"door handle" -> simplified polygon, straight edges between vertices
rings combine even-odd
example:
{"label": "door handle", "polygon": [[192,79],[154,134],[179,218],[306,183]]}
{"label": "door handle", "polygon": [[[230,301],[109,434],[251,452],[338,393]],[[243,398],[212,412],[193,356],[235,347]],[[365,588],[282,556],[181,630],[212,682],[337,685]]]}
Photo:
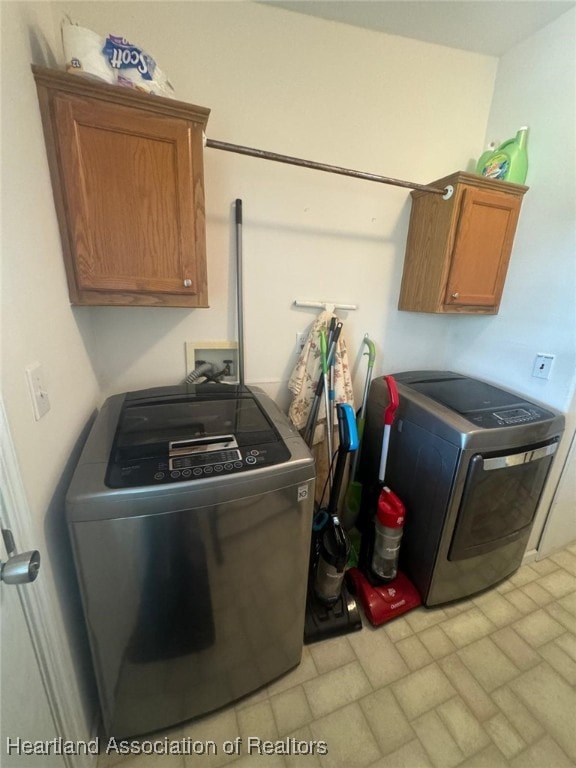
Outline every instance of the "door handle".
{"label": "door handle", "polygon": [[12,556],[4,563],[0,562],[0,580],[7,584],[21,584],[33,582],[37,577],[40,565],[40,555],[38,551],[34,550],[18,554]]}
{"label": "door handle", "polygon": [[7,584],[21,584],[33,582],[37,577],[40,566],[40,553],[36,550],[26,552],[17,554],[15,550],[14,540],[11,531],[7,529],[3,529],[2,534],[8,555],[8,560],[5,562],[0,561],[0,580]]}
{"label": "door handle", "polygon": [[488,471],[508,467],[530,463],[539,460],[555,453],[559,444],[555,442],[548,445],[538,448],[515,454],[485,459],[483,461],[483,470]]}

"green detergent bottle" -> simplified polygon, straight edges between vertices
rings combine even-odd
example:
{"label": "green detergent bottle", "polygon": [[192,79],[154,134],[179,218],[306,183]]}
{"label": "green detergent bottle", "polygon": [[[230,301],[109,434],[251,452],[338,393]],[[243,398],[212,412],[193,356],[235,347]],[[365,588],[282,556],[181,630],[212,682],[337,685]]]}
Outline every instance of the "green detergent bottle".
{"label": "green detergent bottle", "polygon": [[491,179],[496,179],[521,184],[525,183],[528,167],[527,145],[528,127],[524,126],[517,132],[516,137],[501,144],[488,158],[481,162],[484,156],[479,160],[478,170],[481,175]]}
{"label": "green detergent bottle", "polygon": [[494,154],[496,147],[496,142],[490,142],[486,150],[482,153],[477,162],[476,167],[476,173],[479,175],[483,175],[483,170],[486,163],[490,157]]}

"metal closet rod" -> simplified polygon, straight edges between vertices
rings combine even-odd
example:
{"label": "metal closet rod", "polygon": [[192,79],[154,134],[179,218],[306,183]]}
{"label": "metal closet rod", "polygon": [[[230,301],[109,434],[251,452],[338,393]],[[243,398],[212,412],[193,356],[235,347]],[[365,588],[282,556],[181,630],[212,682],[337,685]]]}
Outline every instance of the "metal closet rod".
{"label": "metal closet rod", "polygon": [[436,193],[445,196],[450,194],[450,187],[442,189],[433,186],[414,183],[383,176],[307,160],[284,155],[264,150],[257,149],[206,138],[205,146],[211,148],[283,163],[327,172],[406,188]]}

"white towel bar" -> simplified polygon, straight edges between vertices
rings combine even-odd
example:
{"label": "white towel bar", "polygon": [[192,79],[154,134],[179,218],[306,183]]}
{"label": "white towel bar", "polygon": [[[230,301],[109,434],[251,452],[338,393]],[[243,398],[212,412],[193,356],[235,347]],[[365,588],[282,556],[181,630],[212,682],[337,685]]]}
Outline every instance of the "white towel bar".
{"label": "white towel bar", "polygon": [[315,301],[299,300],[295,299],[294,302],[294,306],[305,307],[320,308],[333,313],[337,309],[354,311],[354,310],[358,309],[358,305],[352,304],[347,304],[329,301],[323,301],[315,300]]}

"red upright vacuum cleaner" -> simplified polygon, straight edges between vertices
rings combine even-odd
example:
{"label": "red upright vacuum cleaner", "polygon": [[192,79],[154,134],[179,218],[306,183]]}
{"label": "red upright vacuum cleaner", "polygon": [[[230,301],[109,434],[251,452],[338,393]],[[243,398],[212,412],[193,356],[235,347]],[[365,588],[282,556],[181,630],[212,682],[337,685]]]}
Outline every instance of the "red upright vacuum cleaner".
{"label": "red upright vacuum cleaner", "polygon": [[357,595],[368,619],[376,627],[420,605],[422,600],[415,587],[398,568],[398,559],[405,516],[404,504],[391,489],[384,485],[391,426],[399,403],[397,387],[392,376],[385,376],[389,397],[389,403],[384,412],[384,426],[379,471],[379,491],[375,513],[369,510],[361,524],[362,542],[359,566],[347,571],[347,579],[353,593]]}

